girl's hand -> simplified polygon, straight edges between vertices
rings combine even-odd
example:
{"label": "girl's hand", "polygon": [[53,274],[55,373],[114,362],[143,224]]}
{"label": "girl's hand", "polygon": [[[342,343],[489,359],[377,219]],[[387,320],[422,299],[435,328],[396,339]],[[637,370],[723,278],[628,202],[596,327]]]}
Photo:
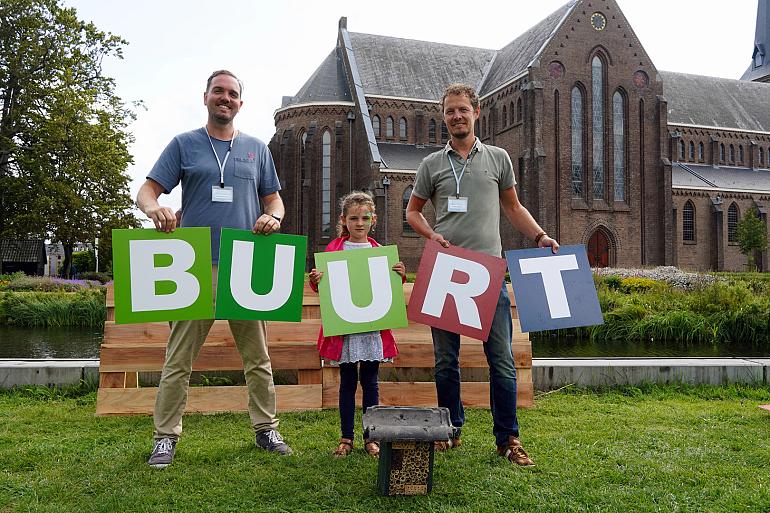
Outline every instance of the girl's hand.
{"label": "girl's hand", "polygon": [[406,277],[405,272],[405,267],[403,263],[404,262],[397,262],[392,268],[392,270],[398,273],[401,277],[403,279]]}
{"label": "girl's hand", "polygon": [[317,269],[313,268],[309,274],[309,280],[311,284],[317,286],[321,279],[323,275],[323,272],[319,272]]}

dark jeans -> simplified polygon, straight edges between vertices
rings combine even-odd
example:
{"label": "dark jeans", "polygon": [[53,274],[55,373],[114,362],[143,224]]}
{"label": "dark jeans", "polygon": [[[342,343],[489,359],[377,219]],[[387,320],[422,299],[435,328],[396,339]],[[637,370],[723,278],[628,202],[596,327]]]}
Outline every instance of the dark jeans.
{"label": "dark jeans", "polygon": [[368,407],[377,405],[379,400],[378,391],[378,377],[379,361],[362,361],[358,363],[340,363],[339,408],[342,437],[353,440],[354,435],[355,399],[358,380],[360,381],[363,394],[362,411],[366,412]]}
{"label": "dark jeans", "polygon": [[[490,371],[490,401],[493,420],[493,431],[497,445],[505,445],[510,435],[519,437],[519,428],[516,412],[516,399],[517,389],[516,374],[511,347],[512,331],[511,305],[504,283],[499,297],[489,337],[484,345],[484,349]],[[455,436],[459,436],[464,422],[464,411],[460,393],[460,373],[459,362],[460,338],[458,334],[432,327],[435,362],[435,377],[438,405],[449,409],[451,422],[455,429]]]}

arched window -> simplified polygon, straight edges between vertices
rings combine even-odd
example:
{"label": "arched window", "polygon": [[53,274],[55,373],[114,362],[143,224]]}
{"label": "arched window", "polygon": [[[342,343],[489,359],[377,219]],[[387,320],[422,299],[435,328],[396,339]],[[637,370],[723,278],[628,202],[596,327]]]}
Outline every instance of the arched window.
{"label": "arched window", "polygon": [[434,119],[430,119],[428,127],[428,138],[430,143],[436,143],[436,122]]}
{"label": "arched window", "polygon": [[704,159],[704,146],[703,142],[699,142],[698,147],[698,159],[699,161],[703,161]]}
{"label": "arched window", "polygon": [[379,138],[380,136],[381,138],[381,131],[380,116],[376,115],[372,117],[372,125],[375,137]]}
{"label": "arched window", "polygon": [[723,143],[720,143],[719,152],[719,160],[723,162],[725,159],[725,148]]}
{"label": "arched window", "polygon": [[625,191],[626,187],[625,180],[625,105],[624,98],[620,91],[616,91],[613,96],[613,149],[614,175],[614,201],[625,201]]}
{"label": "arched window", "polygon": [[745,157],[743,145],[739,145],[739,162],[742,163],[744,162],[744,157]]}
{"label": "arched window", "polygon": [[735,161],[735,150],[734,145],[730,144],[729,147],[729,158],[730,162],[734,163]]}
{"label": "arched window", "polygon": [[605,148],[604,141],[604,79],[603,62],[597,55],[592,60],[592,110],[593,114],[592,118],[593,160],[593,197],[596,199],[603,199],[605,192],[605,180],[604,157]]}
{"label": "arched window", "polygon": [[572,197],[583,197],[583,94],[581,89],[577,86],[572,88],[571,97],[571,136],[572,155],[571,159],[572,171]]}
{"label": "arched window", "polygon": [[394,122],[393,117],[389,116],[386,120],[386,138],[390,138],[394,137]]}
{"label": "arched window", "polygon": [[406,140],[407,138],[407,122],[406,120],[403,116],[399,121],[399,136],[401,140]]}
{"label": "arched window", "polygon": [[678,145],[678,152],[680,162],[685,160],[685,143],[683,139],[680,139]]}
{"label": "arched window", "polygon": [[695,145],[693,141],[690,141],[689,146],[689,160],[691,161],[695,161]]}
{"label": "arched window", "polygon": [[410,184],[404,191],[402,198],[402,229],[403,233],[414,233],[414,231],[410,224],[407,222],[406,215],[407,208],[411,195],[413,188]]}
{"label": "arched window", "polygon": [[739,219],[739,211],[737,206],[735,202],[732,202],[728,210],[728,242],[732,243],[736,242],[736,232]]}
{"label": "arched window", "polygon": [[501,126],[505,127],[508,123],[507,112],[507,107],[504,105],[503,104],[502,111],[502,122]]}
{"label": "arched window", "polygon": [[481,136],[484,137],[488,135],[488,128],[486,115],[482,117],[481,130]]}
{"label": "arched window", "polygon": [[764,148],[760,147],[759,150],[759,163],[762,167],[764,165],[765,157]]}
{"label": "arched window", "polygon": [[514,103],[512,100],[509,105],[510,105],[509,109],[510,115],[510,123],[511,125],[515,123],[514,110]]}
{"label": "arched window", "polygon": [[682,235],[683,241],[691,242],[695,242],[695,208],[692,201],[688,200],[683,207],[682,226]]}
{"label": "arched window", "polygon": [[445,122],[442,122],[441,129],[441,142],[442,144],[446,143],[449,139],[448,131],[447,126]]}
{"label": "arched window", "polygon": [[521,122],[523,118],[523,110],[522,99],[518,98],[516,102],[516,120],[517,122]]}
{"label": "arched window", "polygon": [[327,129],[323,134],[322,139],[322,174],[321,178],[322,200],[322,224],[321,236],[328,237],[331,233],[331,137],[330,133]]}

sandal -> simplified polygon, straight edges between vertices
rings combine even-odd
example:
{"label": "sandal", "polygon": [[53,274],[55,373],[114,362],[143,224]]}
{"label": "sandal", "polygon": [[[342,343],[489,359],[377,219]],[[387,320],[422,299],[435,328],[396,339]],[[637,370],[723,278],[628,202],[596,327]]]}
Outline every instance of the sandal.
{"label": "sandal", "polygon": [[353,449],[353,440],[345,438],[340,438],[339,444],[335,450],[331,455],[335,458],[341,458],[345,457],[351,453]]}
{"label": "sandal", "polygon": [[374,458],[379,458],[380,450],[380,446],[378,442],[373,440],[366,440],[364,446],[365,452]]}
{"label": "sandal", "polygon": [[434,448],[436,451],[443,452],[447,451],[450,449],[459,447],[462,443],[460,437],[455,437],[448,440],[443,441],[439,440],[434,442]]}

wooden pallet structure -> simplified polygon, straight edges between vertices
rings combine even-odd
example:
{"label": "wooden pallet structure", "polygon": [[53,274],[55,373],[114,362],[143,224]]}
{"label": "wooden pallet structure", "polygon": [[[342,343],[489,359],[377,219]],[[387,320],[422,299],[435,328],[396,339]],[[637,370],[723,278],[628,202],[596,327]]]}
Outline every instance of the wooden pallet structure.
{"label": "wooden pallet structure", "polygon": [[[100,353],[100,379],[96,410],[96,415],[123,415],[152,414],[158,387],[139,386],[138,373],[162,371],[166,345],[170,330],[167,322],[115,325],[113,291],[111,286],[107,294],[107,318]],[[323,365],[318,355],[316,343],[320,325],[319,296],[306,285],[304,292],[302,321],[298,323],[270,321],[267,325],[268,347],[273,370],[293,370],[297,372],[297,384],[276,385],[278,411],[296,411],[338,407],[339,368]],[[242,370],[242,362],[226,321],[216,320],[193,367],[194,371],[208,372]],[[393,330],[400,353],[394,362],[381,367],[431,369],[435,363],[430,328],[424,325],[410,322],[408,328]],[[247,412],[247,388],[243,386],[191,386],[185,413]],[[435,384],[431,382],[397,381],[380,381],[380,404],[406,406],[436,406]],[[533,397],[531,344],[528,335],[520,331],[515,305],[513,305],[514,333],[512,344],[518,384],[518,407],[533,406]],[[487,369],[482,342],[462,336],[460,358],[461,369]],[[463,404],[470,407],[489,407],[489,382],[462,381]],[[413,286],[405,283],[404,290],[407,303]]]}

